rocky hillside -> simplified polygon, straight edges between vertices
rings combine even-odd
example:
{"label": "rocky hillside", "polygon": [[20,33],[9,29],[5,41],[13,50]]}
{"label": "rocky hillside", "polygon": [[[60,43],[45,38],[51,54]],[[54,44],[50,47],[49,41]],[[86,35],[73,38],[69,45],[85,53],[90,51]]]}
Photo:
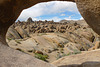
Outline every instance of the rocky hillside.
{"label": "rocky hillside", "polygon": [[82,53],[84,51],[92,50],[100,48],[100,37],[95,33],[93,31],[86,23],[84,20],[74,21],[69,21],[65,20],[58,22],[50,21],[44,20],[46,21],[34,21],[30,18],[26,21],[28,22],[23,22],[19,21],[13,24],[9,29],[6,36],[7,36],[7,41],[10,47],[15,48],[13,49],[19,50],[23,52],[27,53],[33,56],[35,56],[35,57],[48,62],[52,62],[56,60],[65,56],[69,56],[69,55]]}

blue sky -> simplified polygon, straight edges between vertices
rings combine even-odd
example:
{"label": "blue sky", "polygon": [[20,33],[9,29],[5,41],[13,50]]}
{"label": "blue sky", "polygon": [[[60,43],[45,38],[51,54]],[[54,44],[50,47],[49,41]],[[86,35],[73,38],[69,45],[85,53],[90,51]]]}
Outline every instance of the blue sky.
{"label": "blue sky", "polygon": [[57,22],[61,20],[79,20],[83,19],[80,14],[75,3],[69,2],[65,1],[67,2],[63,1],[54,1],[50,2],[46,2],[37,4],[27,9],[23,10],[21,14],[18,19],[19,20],[23,21],[28,20],[26,19],[30,17],[34,20],[53,20]]}

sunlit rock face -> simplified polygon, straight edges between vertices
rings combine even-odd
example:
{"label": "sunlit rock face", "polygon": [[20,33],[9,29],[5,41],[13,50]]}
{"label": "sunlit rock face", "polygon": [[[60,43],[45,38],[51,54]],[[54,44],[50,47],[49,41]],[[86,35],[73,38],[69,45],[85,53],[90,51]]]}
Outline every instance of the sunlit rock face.
{"label": "sunlit rock face", "polygon": [[100,35],[100,0],[77,0],[76,2],[79,10],[81,14],[86,21],[92,28],[94,31]]}
{"label": "sunlit rock face", "polygon": [[37,59],[32,56],[29,55],[15,50],[8,47],[4,45],[3,46],[0,42],[0,67],[57,67],[55,66],[50,64]]}
{"label": "sunlit rock face", "polygon": [[58,60],[53,62],[52,64],[53,64],[59,67],[100,67],[100,58],[99,60],[100,55],[100,53],[99,55],[100,50],[96,50],[94,51],[89,51],[81,54],[69,56],[64,57]]}

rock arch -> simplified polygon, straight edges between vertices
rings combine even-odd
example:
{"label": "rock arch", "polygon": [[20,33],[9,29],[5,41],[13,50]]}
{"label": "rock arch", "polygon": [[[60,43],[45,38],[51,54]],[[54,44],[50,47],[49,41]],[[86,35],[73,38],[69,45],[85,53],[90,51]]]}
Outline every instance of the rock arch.
{"label": "rock arch", "polygon": [[[53,0],[35,0],[37,1],[33,0],[0,0],[0,41],[1,43],[6,44],[5,36],[8,29],[10,25],[12,25],[18,17],[22,11],[22,10],[30,7],[36,4],[42,2],[46,2],[51,1]],[[68,1],[74,1],[72,0],[65,0]]]}
{"label": "rock arch", "polygon": [[[5,36],[8,29],[10,25],[14,23],[14,22],[18,17],[23,9],[25,9],[34,5],[41,2],[53,1],[51,0],[0,0],[0,67],[17,67],[15,66],[20,67],[41,67],[41,64],[44,67],[50,67],[54,67],[54,66],[43,62],[36,59],[28,55],[12,49],[4,45],[7,45],[6,42]],[[93,29],[96,32],[100,35],[100,0],[75,0],[75,2],[76,2],[80,12],[83,17],[87,22]],[[70,1],[74,2],[74,0],[59,0],[62,1]],[[39,66],[38,63],[41,63]],[[44,63],[44,66],[43,65]]]}

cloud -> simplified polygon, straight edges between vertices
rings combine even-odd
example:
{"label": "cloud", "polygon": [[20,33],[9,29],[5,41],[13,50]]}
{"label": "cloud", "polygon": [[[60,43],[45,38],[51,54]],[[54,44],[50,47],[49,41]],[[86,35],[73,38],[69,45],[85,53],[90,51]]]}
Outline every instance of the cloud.
{"label": "cloud", "polygon": [[61,19],[62,18],[54,17],[53,18],[47,19],[45,20],[54,20],[55,22],[59,22]]}
{"label": "cloud", "polygon": [[65,16],[65,14],[61,14],[60,16]]}
{"label": "cloud", "polygon": [[75,19],[71,17],[75,15],[72,15],[63,19],[68,20],[78,20],[80,19]]}
{"label": "cloud", "polygon": [[21,20],[25,20],[29,17],[36,18],[44,15],[48,15],[49,16],[51,14],[55,14],[64,12],[69,11],[69,12],[78,13],[78,11],[75,3],[69,2],[65,1],[67,2],[63,1],[53,1],[51,2],[46,2],[37,4],[34,6],[30,8],[23,10],[21,14],[18,19]]}
{"label": "cloud", "polygon": [[63,18],[66,20],[78,20],[80,19],[75,19],[72,17],[76,15],[74,14],[72,15],[71,15],[67,17]]}
{"label": "cloud", "polygon": [[83,20],[85,18],[81,17],[80,20]]}
{"label": "cloud", "polygon": [[59,18],[60,17],[51,17],[53,18],[48,19],[50,18],[43,19],[39,18],[31,18],[34,20],[38,20],[36,21],[40,20],[44,21],[45,20],[51,21],[54,20],[52,21],[58,22],[63,19]]}

